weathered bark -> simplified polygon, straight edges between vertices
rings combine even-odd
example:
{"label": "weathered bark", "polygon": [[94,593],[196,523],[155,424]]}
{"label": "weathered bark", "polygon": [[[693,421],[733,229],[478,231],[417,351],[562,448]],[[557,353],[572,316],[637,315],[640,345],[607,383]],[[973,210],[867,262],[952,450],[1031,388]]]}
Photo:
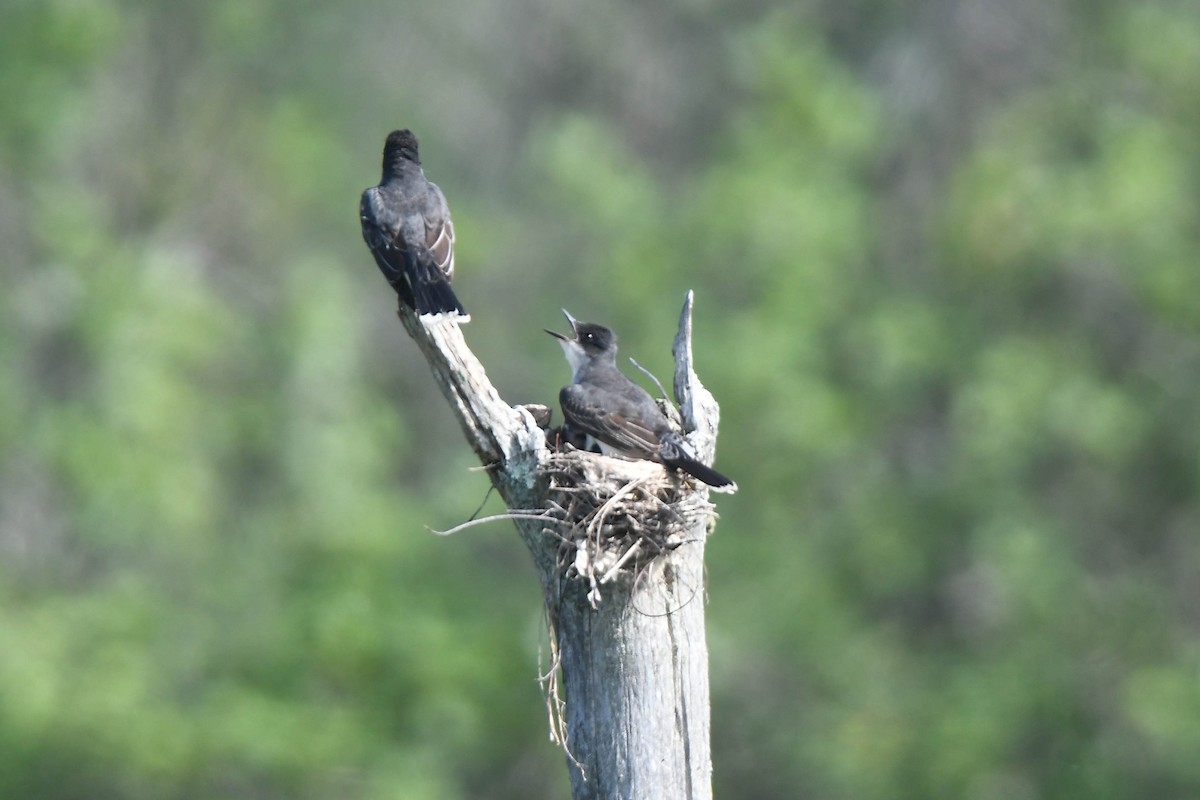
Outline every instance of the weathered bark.
{"label": "weathered bark", "polygon": [[588,603],[585,586],[575,580],[558,600],[555,625],[566,693],[567,739],[573,798],[711,798],[711,771],[707,650],[704,630],[703,532],[696,541],[654,561],[635,579],[625,575],[594,610]]}
{"label": "weathered bark", "polygon": [[[714,516],[703,487],[649,462],[620,460],[581,451],[553,452],[529,410],[504,404],[454,322],[446,319],[420,319],[401,308],[403,324],[423,351],[467,438],[489,472],[535,562],[543,588],[552,639],[565,695],[565,731],[561,720],[556,678],[549,677],[552,734],[566,749],[574,798],[710,798],[711,792],[707,655],[704,625],[704,543]],[[713,460],[719,409],[692,369],[691,332],[692,294],[688,292],[675,345],[675,391],[684,430],[701,460]]]}

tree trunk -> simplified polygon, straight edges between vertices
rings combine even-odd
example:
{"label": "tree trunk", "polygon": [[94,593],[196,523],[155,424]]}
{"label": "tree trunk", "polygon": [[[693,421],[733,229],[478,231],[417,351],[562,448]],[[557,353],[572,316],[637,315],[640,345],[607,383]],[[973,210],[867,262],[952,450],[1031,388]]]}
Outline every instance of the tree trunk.
{"label": "tree trunk", "polygon": [[703,538],[651,562],[646,571],[635,578],[624,577],[594,610],[587,601],[586,588],[577,580],[558,598],[555,626],[566,693],[568,759],[574,800],[585,798],[711,798],[708,669],[704,623]]}
{"label": "tree trunk", "polygon": [[[711,798],[711,768],[707,652],[704,624],[704,543],[715,516],[703,486],[646,461],[628,461],[576,450],[551,450],[535,407],[510,407],[502,401],[452,319],[419,318],[402,306],[400,318],[422,350],[475,451],[487,468],[536,564],[545,599],[555,663],[546,677],[551,736],[565,748],[574,798]],[[687,294],[673,351],[676,363],[674,387],[683,429],[701,461],[712,462],[720,411],[692,369],[691,334],[692,293]],[[565,705],[558,691],[561,674]]]}

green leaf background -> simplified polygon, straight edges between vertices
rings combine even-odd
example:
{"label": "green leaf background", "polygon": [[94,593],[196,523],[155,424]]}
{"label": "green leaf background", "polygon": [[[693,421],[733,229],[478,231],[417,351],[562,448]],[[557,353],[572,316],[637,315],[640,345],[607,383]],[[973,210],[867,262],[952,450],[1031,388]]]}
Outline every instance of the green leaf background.
{"label": "green leaf background", "polygon": [[562,754],[549,741],[537,676],[547,659],[537,579],[512,528],[499,523],[442,540],[429,534],[470,517],[488,486],[394,312],[394,299],[359,239],[356,195],[377,180],[382,139],[395,126],[417,130],[427,171],[451,199],[458,232],[459,294],[474,314],[465,334],[508,401],[552,403],[567,369],[541,328],[559,325],[558,307],[617,328],[624,353],[664,376],[682,294],[695,288],[697,369],[723,406],[718,467],[738,480],[707,553],[716,796],[748,798],[1192,798],[1200,794],[1200,12],[1189,2],[1023,2],[675,3],[317,3],[12,2],[0,12],[0,512],[0,796],[18,798],[563,798],[568,792]]}

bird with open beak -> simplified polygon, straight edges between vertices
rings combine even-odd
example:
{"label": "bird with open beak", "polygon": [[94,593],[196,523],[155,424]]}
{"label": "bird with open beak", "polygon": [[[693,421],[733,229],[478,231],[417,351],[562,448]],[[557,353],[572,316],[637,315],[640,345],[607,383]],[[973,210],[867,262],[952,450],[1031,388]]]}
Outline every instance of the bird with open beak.
{"label": "bird with open beak", "polygon": [[577,321],[564,308],[563,312],[572,328],[572,336],[545,329],[559,341],[572,371],[572,382],[560,391],[559,400],[566,421],[595,440],[604,454],[659,462],[670,468],[685,472],[718,491],[733,492],[738,488],[732,480],[696,460],[690,446],[681,434],[672,428],[667,418],[649,393],[622,373],[616,365],[617,337],[612,330],[602,325]]}

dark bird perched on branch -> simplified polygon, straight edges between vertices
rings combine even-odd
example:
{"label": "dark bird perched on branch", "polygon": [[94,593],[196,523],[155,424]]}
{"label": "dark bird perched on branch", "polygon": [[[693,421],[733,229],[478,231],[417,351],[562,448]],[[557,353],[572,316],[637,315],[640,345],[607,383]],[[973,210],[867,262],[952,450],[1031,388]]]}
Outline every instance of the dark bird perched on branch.
{"label": "dark bird perched on branch", "polygon": [[398,130],[388,134],[383,153],[381,183],[363,192],[360,203],[360,217],[363,237],[374,257],[379,268],[405,304],[421,315],[445,313],[456,313],[466,322],[469,318],[450,286],[454,270],[454,231],[447,202],[441,190],[425,177],[419,159],[417,138],[410,130]]}
{"label": "dark bird perched on branch", "polygon": [[604,454],[655,461],[687,473],[712,487],[715,491],[734,492],[738,487],[733,481],[696,460],[685,438],[672,428],[663,412],[648,392],[624,375],[616,366],[617,342],[614,331],[597,324],[579,322],[563,309],[573,331],[574,339],[547,329],[560,343],[573,372],[572,383],[560,391],[559,400],[566,421],[595,439]]}

